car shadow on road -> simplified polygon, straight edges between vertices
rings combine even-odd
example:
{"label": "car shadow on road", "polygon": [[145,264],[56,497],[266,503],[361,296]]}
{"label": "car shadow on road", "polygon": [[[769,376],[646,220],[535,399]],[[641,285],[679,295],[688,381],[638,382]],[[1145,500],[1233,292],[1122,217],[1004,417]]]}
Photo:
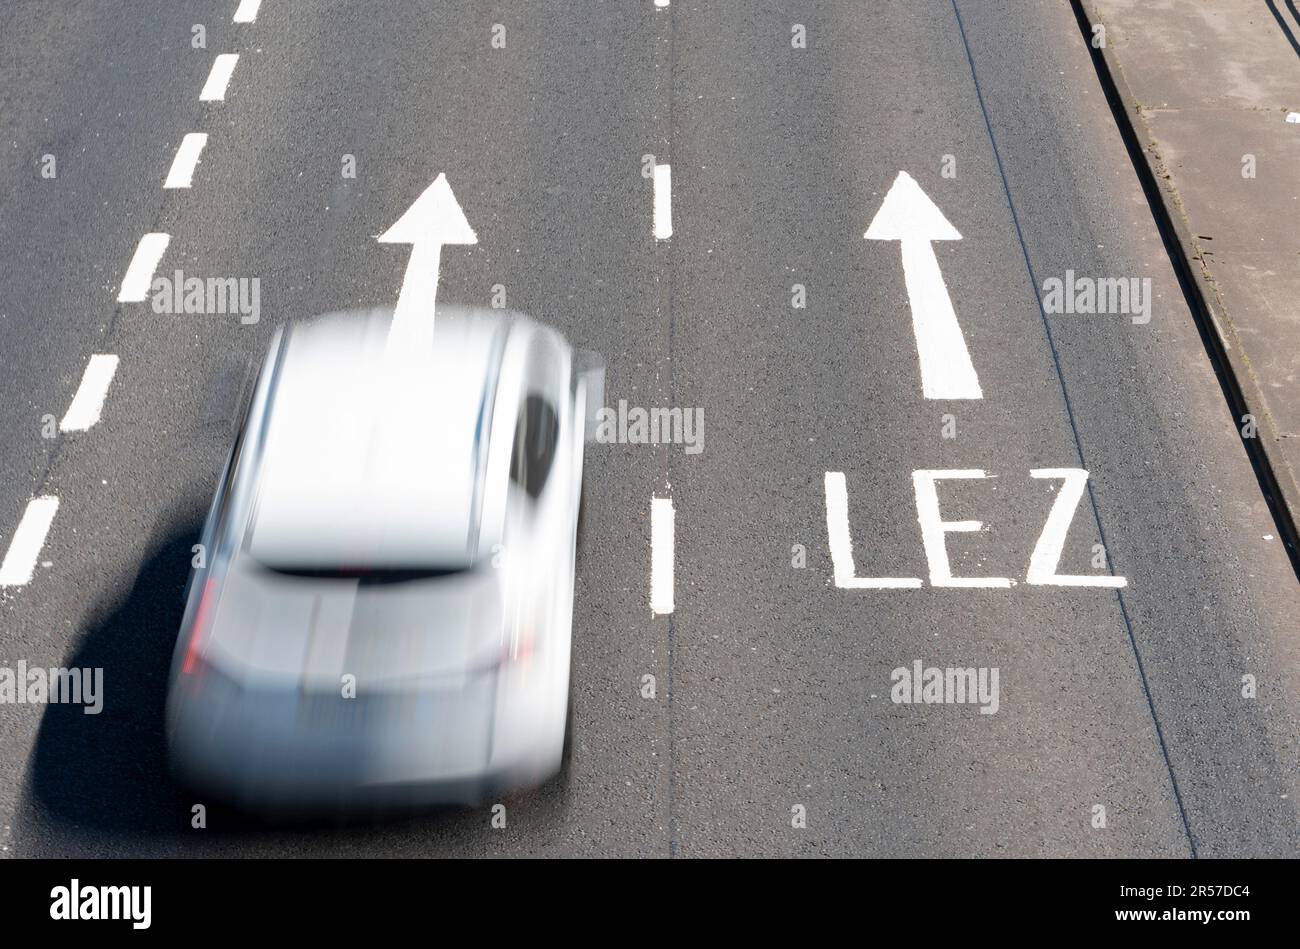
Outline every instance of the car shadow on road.
{"label": "car shadow on road", "polygon": [[46,821],[75,825],[84,830],[146,834],[173,832],[188,825],[186,804],[166,771],[164,705],[172,651],[183,610],[183,596],[191,561],[191,547],[198,542],[201,526],[198,518],[188,515],[172,520],[168,529],[156,538],[129,592],[120,602],[102,606],[63,664],[65,668],[103,669],[102,711],[88,715],[82,705],[50,704],[45,708],[29,773],[28,802]]}
{"label": "car shadow on road", "polygon": [[[191,511],[167,521],[168,527],[157,534],[128,594],[98,610],[63,667],[103,669],[103,708],[99,714],[86,714],[81,705],[48,704],[40,725],[23,801],[15,818],[15,851],[27,855],[120,852],[133,855],[185,853],[196,846],[192,809],[202,797],[176,783],[169,771],[166,752],[165,706],[172,653],[182,617],[193,547],[200,539],[201,519]],[[323,830],[339,831],[346,837],[385,827],[399,833],[403,824],[418,826],[426,842],[429,834],[455,839],[483,823],[482,812],[459,807],[359,814],[266,815],[246,812],[215,802],[204,802],[207,831],[199,836],[208,847],[237,853],[259,850],[252,838],[258,838],[271,852],[300,851],[304,835]],[[523,797],[542,800],[540,810],[553,820],[563,796],[543,789]]]}

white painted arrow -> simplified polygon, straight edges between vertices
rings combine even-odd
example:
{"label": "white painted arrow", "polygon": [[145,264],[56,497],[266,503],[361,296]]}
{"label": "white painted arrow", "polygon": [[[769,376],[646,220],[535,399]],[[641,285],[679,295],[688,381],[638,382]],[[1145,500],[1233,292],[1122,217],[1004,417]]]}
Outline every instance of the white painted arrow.
{"label": "white painted arrow", "polygon": [[477,239],[443,174],[439,173],[435,180],[388,230],[377,238],[378,242],[410,244],[412,248],[389,333],[388,350],[426,351],[432,340],[441,251],[444,244],[477,244]]}
{"label": "white painted arrow", "polygon": [[923,393],[928,399],[982,399],[982,392],[931,243],[938,240],[960,240],[961,236],[911,176],[900,171],[864,236],[871,240],[900,241],[904,273],[919,358]]}

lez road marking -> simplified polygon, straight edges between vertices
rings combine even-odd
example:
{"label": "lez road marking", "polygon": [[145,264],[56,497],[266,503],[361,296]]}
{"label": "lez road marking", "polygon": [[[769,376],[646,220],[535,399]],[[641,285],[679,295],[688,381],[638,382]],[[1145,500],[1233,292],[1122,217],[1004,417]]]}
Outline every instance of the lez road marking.
{"label": "lez road marking", "polygon": [[233,23],[250,23],[254,22],[259,11],[261,0],[241,0],[233,19]]}
{"label": "lez road marking", "polygon": [[674,610],[675,512],[671,498],[652,497],[651,514],[651,588],[650,605],[653,613],[660,615],[671,614]]}
{"label": "lez road marking", "polygon": [[119,360],[117,355],[97,354],[91,356],[78,389],[59,426],[61,432],[87,431],[99,421],[108,390],[117,368]]}
{"label": "lez road marking", "polygon": [[1031,556],[1026,582],[1035,585],[1086,586],[1121,588],[1127,585],[1127,577],[1112,575],[1061,575],[1056,572],[1074,514],[1087,486],[1088,472],[1082,469],[1055,468],[1051,469],[1031,469],[1030,476],[1036,479],[1063,479],[1063,484],[1050,512],[1047,521]]}
{"label": "lez road marking", "polygon": [[207,79],[200,93],[200,101],[224,101],[226,90],[239,58],[238,54],[220,54],[215,58]]}
{"label": "lez road marking", "polygon": [[837,587],[849,589],[881,589],[918,588],[922,586],[920,578],[902,577],[872,578],[857,578],[849,526],[846,480],[843,472],[826,472],[824,478],[827,526],[834,573],[834,582]]}
{"label": "lez road marking", "polygon": [[671,238],[673,231],[672,221],[671,184],[671,166],[667,164],[656,164],[654,168],[653,183],[653,225],[654,237],[658,240],[665,240]]}
{"label": "lez road marking", "polygon": [[923,394],[928,399],[981,399],[983,395],[932,245],[936,240],[961,240],[961,235],[947,220],[939,209],[906,172],[900,171],[864,236],[868,240],[899,241],[920,365]]}
{"label": "lez road marking", "polygon": [[441,252],[444,244],[477,244],[477,236],[469,224],[444,175],[440,173],[435,180],[388,230],[376,239],[383,243],[411,244],[412,248],[389,333],[387,351],[391,354],[406,351],[425,352],[432,341]]}
{"label": "lez road marking", "polygon": [[912,473],[918,515],[923,545],[930,570],[930,585],[937,587],[1007,588],[1014,584],[1008,577],[953,577],[945,541],[945,534],[955,532],[980,532],[984,525],[978,520],[944,521],[940,513],[936,484],[937,480],[983,479],[988,475],[981,469],[959,469],[955,470],[919,470]]}
{"label": "lez road marking", "polygon": [[[1009,588],[1017,584],[1005,576],[954,577],[946,546],[947,533],[978,532],[985,528],[981,520],[943,521],[935,484],[942,480],[979,480],[989,477],[982,469],[913,470],[912,479],[918,519],[932,587]],[[1063,575],[1056,573],[1069,529],[1085,491],[1089,475],[1085,469],[1049,468],[1030,470],[1033,479],[1062,479],[1063,484],[1032,552],[1025,581],[1031,585],[1120,588],[1127,586],[1127,578],[1111,574]],[[876,589],[921,588],[920,578],[883,577],[861,578],[856,576],[849,525],[847,493],[844,473],[827,471],[824,477],[827,529],[836,587],[847,589]]]}
{"label": "lez road marking", "polygon": [[118,302],[143,302],[147,297],[155,270],[170,242],[170,235],[163,233],[147,233],[141,239],[129,265],[117,298]]}
{"label": "lez road marking", "polygon": [[184,137],[177,151],[164,184],[164,189],[190,188],[194,171],[208,137],[206,133],[188,133]]}
{"label": "lez road marking", "polygon": [[4,559],[0,566],[0,586],[20,586],[30,582],[34,573],[36,562],[58,508],[59,500],[54,496],[40,496],[30,501],[14,534]]}

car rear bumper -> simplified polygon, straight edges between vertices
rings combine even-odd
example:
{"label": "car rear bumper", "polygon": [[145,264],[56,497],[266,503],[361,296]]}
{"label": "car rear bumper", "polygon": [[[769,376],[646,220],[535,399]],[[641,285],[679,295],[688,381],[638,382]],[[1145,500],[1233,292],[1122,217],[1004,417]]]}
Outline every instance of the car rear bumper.
{"label": "car rear bumper", "polygon": [[498,677],[495,671],[475,676],[459,687],[355,697],[241,688],[216,671],[209,669],[175,682],[168,710],[168,742],[174,770],[184,783],[246,807],[294,807],[403,806],[480,802],[491,794],[537,784],[551,776],[559,764],[520,752],[503,756],[500,747],[519,747],[499,731],[512,716],[498,716]]}

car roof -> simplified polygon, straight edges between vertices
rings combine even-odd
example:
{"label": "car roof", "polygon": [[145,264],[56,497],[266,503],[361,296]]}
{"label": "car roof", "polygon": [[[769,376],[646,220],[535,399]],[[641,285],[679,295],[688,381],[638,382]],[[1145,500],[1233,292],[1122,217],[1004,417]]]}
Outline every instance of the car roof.
{"label": "car roof", "polygon": [[494,394],[505,338],[513,321],[500,312],[438,308],[431,347],[387,347],[391,311],[338,314],[290,325],[281,344],[259,442],[256,491],[245,550],[264,564],[294,568],[383,567],[456,569],[470,565],[475,557],[483,476]]}

